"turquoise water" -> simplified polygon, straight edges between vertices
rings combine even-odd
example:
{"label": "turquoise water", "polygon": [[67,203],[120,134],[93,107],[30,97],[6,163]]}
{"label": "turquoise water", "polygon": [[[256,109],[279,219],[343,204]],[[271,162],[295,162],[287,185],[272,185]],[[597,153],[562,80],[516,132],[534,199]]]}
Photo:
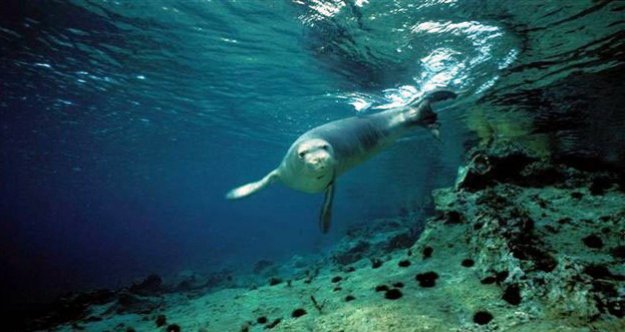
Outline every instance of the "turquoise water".
{"label": "turquoise water", "polygon": [[[624,161],[622,137],[612,134],[624,128],[625,119],[620,109],[624,60],[622,2],[614,1],[551,3],[503,1],[482,2],[468,1],[150,1],[2,1],[0,32],[0,126],[2,170],[0,174],[1,263],[9,268],[1,276],[11,300],[46,299],[65,291],[99,286],[114,287],[152,272],[166,274],[188,269],[205,272],[223,269],[246,269],[259,259],[281,260],[293,255],[324,252],[352,226],[398,215],[421,216],[429,210],[431,189],[452,184],[465,150],[480,141],[506,138],[545,139],[531,146],[564,155],[597,156],[609,164]],[[393,108],[440,86],[460,91],[460,99],[439,109],[443,142],[437,142],[423,129],[341,178],[337,185],[332,233],[324,237],[316,228],[321,195],[305,195],[276,185],[244,201],[225,201],[224,194],[233,187],[257,179],[276,167],[290,143],[304,131],[332,120]]]}

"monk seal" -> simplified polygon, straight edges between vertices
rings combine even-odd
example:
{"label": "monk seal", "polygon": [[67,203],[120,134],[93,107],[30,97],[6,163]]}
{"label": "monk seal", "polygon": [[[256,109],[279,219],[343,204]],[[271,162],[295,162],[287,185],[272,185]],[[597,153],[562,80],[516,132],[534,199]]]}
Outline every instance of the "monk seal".
{"label": "monk seal", "polygon": [[438,129],[437,114],[432,111],[431,103],[456,98],[456,93],[448,90],[438,90],[429,93],[423,98],[404,106],[369,115],[351,117],[331,122],[312,129],[300,136],[289,148],[279,167],[273,170],[260,180],[235,188],[226,194],[226,199],[239,199],[255,193],[277,180],[293,189],[308,193],[326,192],[319,220],[319,225],[322,232],[327,233],[330,226],[331,214],[336,178],[351,168],[363,162],[390,145],[416,127],[425,127],[431,130],[435,137],[438,137]]}

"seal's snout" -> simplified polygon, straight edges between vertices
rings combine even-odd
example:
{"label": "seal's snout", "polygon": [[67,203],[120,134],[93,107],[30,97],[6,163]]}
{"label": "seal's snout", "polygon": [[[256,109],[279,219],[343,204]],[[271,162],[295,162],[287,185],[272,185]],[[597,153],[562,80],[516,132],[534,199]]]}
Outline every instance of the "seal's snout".
{"label": "seal's snout", "polygon": [[314,165],[318,165],[323,166],[323,162],[328,158],[326,157],[319,156],[315,156],[311,158],[310,163],[312,163]]}
{"label": "seal's snout", "polygon": [[330,155],[327,153],[321,151],[316,153],[311,153],[305,157],[307,157],[305,161],[309,168],[310,169],[315,172],[322,172],[327,168],[330,161]]}
{"label": "seal's snout", "polygon": [[330,171],[333,161],[332,150],[329,144],[325,141],[317,139],[309,140],[304,142],[298,146],[297,154],[299,159],[308,171],[316,174],[320,174],[324,175],[329,169]]}

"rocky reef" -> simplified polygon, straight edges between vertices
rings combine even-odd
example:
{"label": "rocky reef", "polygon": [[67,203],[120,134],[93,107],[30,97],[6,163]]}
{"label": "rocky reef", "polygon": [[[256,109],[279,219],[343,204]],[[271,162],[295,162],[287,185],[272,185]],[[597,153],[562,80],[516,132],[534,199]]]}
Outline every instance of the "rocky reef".
{"label": "rocky reef", "polygon": [[260,260],[253,268],[252,276],[223,274],[208,279],[190,273],[182,274],[180,282],[164,285],[159,276],[153,276],[117,292],[102,291],[66,298],[54,313],[39,321],[35,327],[60,330],[137,331],[141,330],[190,331],[237,330],[241,331],[282,330],[360,331],[364,330],[405,331],[589,331],[620,331],[625,329],[625,187],[623,172],[610,166],[578,159],[550,160],[510,143],[493,147],[475,148],[468,153],[466,165],[460,168],[455,186],[436,190],[434,194],[435,214],[425,221],[410,217],[381,220],[350,230],[331,253],[314,257],[296,257],[290,262],[283,263]]}
{"label": "rocky reef", "polygon": [[[461,169],[455,188],[440,189],[434,192],[438,216],[431,220],[418,243],[445,243],[440,233],[454,228],[460,235],[455,242],[475,264],[472,268],[482,284],[499,287],[503,303],[495,302],[491,312],[497,312],[495,323],[500,322],[508,328],[542,321],[548,324],[575,327],[593,326],[602,330],[622,330],[625,313],[625,272],[622,253],[625,233],[625,214],[623,173],[619,170],[599,163],[575,159],[548,161],[512,145],[489,149],[474,149],[469,155],[467,166]],[[522,312],[525,320],[515,319]]]}

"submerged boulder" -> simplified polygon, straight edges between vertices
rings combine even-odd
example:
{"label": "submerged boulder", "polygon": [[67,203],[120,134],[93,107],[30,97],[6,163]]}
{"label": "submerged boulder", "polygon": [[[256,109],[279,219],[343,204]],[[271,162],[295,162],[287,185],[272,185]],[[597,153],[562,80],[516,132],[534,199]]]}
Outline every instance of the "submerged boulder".
{"label": "submerged boulder", "polygon": [[337,263],[341,265],[348,265],[353,263],[365,257],[365,254],[368,253],[371,246],[367,241],[361,240],[355,244],[347,249],[347,250],[335,252],[333,256],[333,260]]}
{"label": "submerged boulder", "polygon": [[189,270],[185,270],[177,274],[171,281],[172,291],[179,292],[187,292],[199,290],[207,287],[208,281],[206,276],[201,275]]}
{"label": "submerged boulder", "polygon": [[253,272],[256,274],[260,274],[269,268],[269,267],[274,266],[274,262],[273,262],[269,260],[263,260],[265,259],[257,261],[254,265],[253,270]]}
{"label": "submerged boulder", "polygon": [[[614,184],[617,177],[604,169],[592,170],[574,167],[570,164],[554,164],[551,160],[527,154],[523,149],[511,145],[500,148],[473,149],[468,164],[460,170],[456,187],[436,190],[434,195],[439,217],[433,221],[443,221],[449,227],[463,227],[469,250],[482,284],[501,286],[501,299],[509,305],[526,310],[556,313],[584,321],[597,319],[600,315],[622,316],[620,289],[625,289],[625,283],[619,274],[611,272],[611,266],[620,266],[619,249],[612,256],[602,247],[618,248],[625,226],[624,209],[625,197]],[[459,214],[464,223],[447,223],[451,212]]]}
{"label": "submerged boulder", "polygon": [[132,293],[140,295],[156,295],[160,294],[163,290],[161,287],[163,283],[162,279],[159,275],[155,274],[151,274],[141,281],[130,286],[128,290]]}
{"label": "submerged boulder", "polygon": [[115,305],[108,310],[108,314],[114,312],[118,314],[124,314],[128,313],[137,314],[149,314],[162,305],[162,299],[155,297],[149,297],[137,295],[130,292],[123,291],[118,294],[118,299]]}

